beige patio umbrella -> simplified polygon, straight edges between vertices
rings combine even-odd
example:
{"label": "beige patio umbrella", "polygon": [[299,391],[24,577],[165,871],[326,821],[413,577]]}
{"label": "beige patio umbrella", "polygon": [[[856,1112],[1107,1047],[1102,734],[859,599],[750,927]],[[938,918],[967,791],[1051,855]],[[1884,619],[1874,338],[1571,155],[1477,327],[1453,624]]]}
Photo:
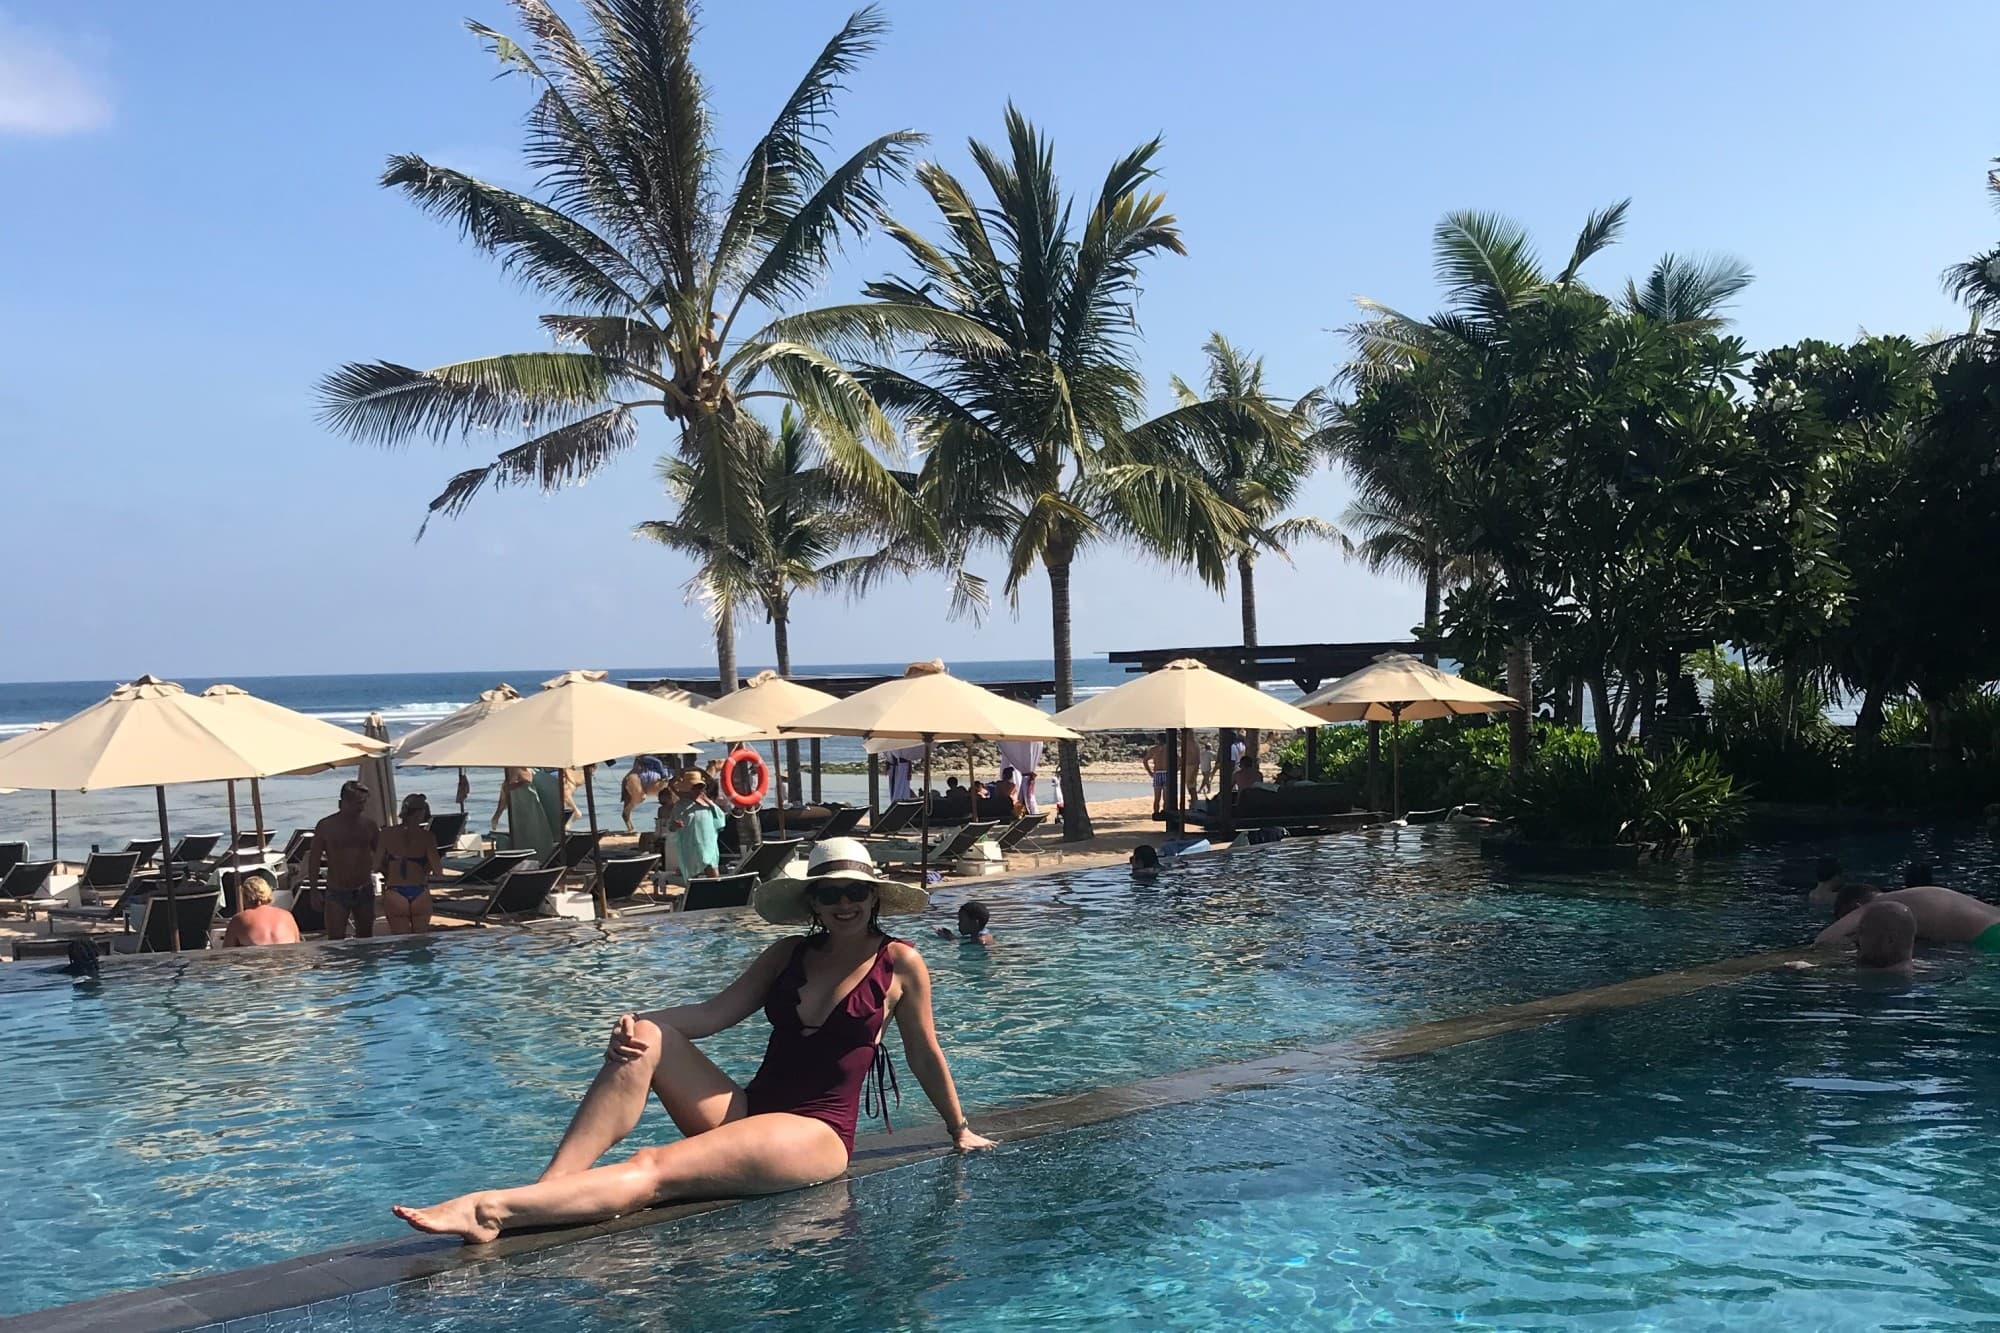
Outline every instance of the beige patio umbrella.
{"label": "beige patio umbrella", "polygon": [[[594,797],[594,767],[621,756],[647,752],[686,753],[700,744],[728,740],[727,729],[704,712],[608,682],[603,671],[571,671],[545,682],[543,690],[490,712],[484,718],[424,747],[404,750],[404,762],[433,766],[579,768],[586,770],[587,813],[593,836],[599,832]],[[597,905],[601,917],[606,909],[599,891]],[[594,891],[602,881],[593,877]]]}
{"label": "beige patio umbrella", "polygon": [[[57,793],[50,790],[50,815],[51,843],[50,860],[59,862],[59,829]],[[0,743],[0,755],[10,748],[36,732],[48,730],[56,724],[52,722],[41,722],[31,727],[28,731]],[[0,787],[0,795],[14,794],[20,789],[12,787]]]}
{"label": "beige patio umbrella", "polygon": [[[385,752],[388,746],[371,738],[260,698],[233,684],[218,683],[203,691],[201,697],[264,724],[295,729],[303,737],[321,741],[328,745],[347,745],[354,753],[336,763],[323,763],[301,771],[317,772],[345,764],[359,764],[370,756]],[[234,778],[227,781],[232,866],[237,865],[238,820]],[[260,778],[252,776],[250,780],[254,823],[260,835],[264,832]]]}
{"label": "beige patio umbrella", "polygon": [[361,738],[332,727],[336,735],[316,734],[188,693],[178,684],[146,676],[114,690],[109,697],[44,731],[33,732],[0,754],[0,785],[40,790],[90,790],[148,786],[155,787],[163,861],[163,874],[171,909],[177,911],[177,880],[167,852],[171,845],[166,796],[166,786],[272,776],[309,770],[349,760]]}
{"label": "beige patio umbrella", "polygon": [[[1185,734],[1198,729],[1289,731],[1317,728],[1322,719],[1213,669],[1197,659],[1183,658],[1057,713],[1054,720],[1080,731],[1153,731]],[[1168,789],[1176,798],[1167,814],[1172,832],[1181,831],[1179,789],[1183,765],[1170,751],[1171,771]],[[1233,773],[1223,787],[1233,793]]]}
{"label": "beige patio umbrella", "polygon": [[[474,702],[459,709],[444,718],[413,730],[396,743],[399,753],[416,749],[457,733],[498,709],[523,697],[510,684],[503,682],[493,688],[482,692]],[[459,767],[455,799],[462,813],[465,807],[464,794],[467,789],[464,770]]]}
{"label": "beige patio umbrella", "polygon": [[785,832],[786,806],[783,769],[779,757],[779,742],[783,739],[808,739],[804,734],[779,730],[784,725],[806,714],[840,702],[837,696],[793,682],[770,670],[763,670],[741,684],[736,691],[701,707],[706,714],[738,724],[740,730],[731,733],[731,739],[744,744],[769,741],[773,782],[779,786],[777,805],[779,833]]}
{"label": "beige patio umbrella", "polygon": [[396,822],[400,814],[396,791],[394,766],[387,724],[379,712],[370,711],[364,722],[364,733],[381,746],[380,751],[363,760],[358,776],[367,789],[367,810],[380,828],[387,828]]}
{"label": "beige patio umbrella", "polygon": [[867,689],[782,725],[780,731],[795,735],[841,735],[923,742],[925,799],[922,806],[920,869],[928,880],[930,753],[936,741],[1077,740],[1079,735],[1037,708],[1010,700],[949,674],[941,661],[912,663],[901,677]]}
{"label": "beige patio umbrella", "polygon": [[1400,723],[1405,720],[1518,711],[1522,705],[1516,700],[1434,667],[1410,655],[1396,652],[1379,655],[1370,665],[1337,680],[1299,702],[1298,708],[1326,721],[1386,721],[1392,723],[1393,785],[1392,817],[1400,819]]}

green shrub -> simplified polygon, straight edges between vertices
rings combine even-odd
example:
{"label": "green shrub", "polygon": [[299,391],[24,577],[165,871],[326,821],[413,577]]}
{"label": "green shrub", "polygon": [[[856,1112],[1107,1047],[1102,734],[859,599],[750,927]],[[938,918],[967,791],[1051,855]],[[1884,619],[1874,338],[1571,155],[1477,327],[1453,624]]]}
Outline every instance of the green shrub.
{"label": "green shrub", "polygon": [[[1436,719],[1404,724],[1401,739],[1403,808],[1423,809],[1465,804],[1491,804],[1501,797],[1507,780],[1508,734],[1504,721]],[[1367,768],[1366,726],[1354,724],[1321,728],[1316,780],[1342,784],[1365,797]],[[1578,729],[1536,724],[1537,754],[1596,753],[1598,743],[1592,733]],[[1276,763],[1304,770],[1304,739],[1296,735],[1276,752]],[[1388,726],[1383,727],[1380,781],[1383,802],[1390,800],[1392,740]]]}
{"label": "green shrub", "polygon": [[1546,752],[1508,788],[1501,808],[1524,836],[1539,841],[1594,845],[1629,843],[1673,844],[1730,837],[1741,827],[1745,800],[1716,753],[1679,747],[1656,761],[1631,751],[1601,757],[1594,748],[1587,752],[1567,747]]}

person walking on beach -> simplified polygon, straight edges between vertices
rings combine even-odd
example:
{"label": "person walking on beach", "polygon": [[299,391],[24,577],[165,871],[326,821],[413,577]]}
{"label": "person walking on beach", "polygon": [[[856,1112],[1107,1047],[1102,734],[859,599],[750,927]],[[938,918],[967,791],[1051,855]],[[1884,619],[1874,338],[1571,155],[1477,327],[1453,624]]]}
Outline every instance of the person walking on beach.
{"label": "person walking on beach", "polygon": [[633,814],[645,800],[652,798],[668,780],[659,759],[649,755],[641,755],[634,758],[632,769],[623,778],[621,788],[623,822],[627,833],[635,832]]}
{"label": "person walking on beach", "polygon": [[[815,847],[803,879],[778,878],[759,885],[751,905],[767,922],[807,929],[770,945],[726,988],[704,1002],[621,1016],[613,1026],[604,1062],[546,1168],[534,1185],[466,1194],[430,1207],[393,1206],[393,1214],[418,1230],[485,1244],[514,1227],[573,1225],[626,1214],[675,1199],[736,1197],[783,1192],[834,1179],[848,1168],[865,1088],[872,1078],[878,1099],[889,1079],[889,1057],[881,1042],[893,1015],[907,1062],[961,1154],[995,1146],[970,1128],[935,1032],[928,970],[918,949],[880,929],[880,917],[922,913],[930,900],[919,886],[878,878],[866,845],[856,838],[833,838]],[[747,1086],[740,1086],[692,1043],[735,1026],[761,1008],[772,1028],[762,1065]],[[684,1138],[640,1150],[622,1162],[598,1167],[597,1160],[636,1128],[650,1094],[656,1095]]]}
{"label": "person walking on beach", "polygon": [[432,816],[426,796],[412,792],[402,801],[398,824],[382,832],[378,860],[385,890],[382,908],[391,934],[429,933],[432,914],[431,880],[441,872],[441,857],[429,824]]}
{"label": "person walking on beach", "polygon": [[689,769],[682,773],[678,786],[679,798],[668,820],[668,828],[675,838],[676,850],[683,876],[689,878],[719,876],[719,836],[726,822],[726,814],[710,797],[708,778],[701,770]]}
{"label": "person walking on beach", "polygon": [[372,938],[376,911],[376,892],[373,880],[381,833],[378,825],[364,812],[369,791],[363,783],[351,779],[340,788],[338,811],[317,823],[304,865],[304,880],[309,890],[319,890],[318,872],[323,861],[327,872],[323,904],[326,937],[330,940],[345,939],[351,921],[356,938]]}

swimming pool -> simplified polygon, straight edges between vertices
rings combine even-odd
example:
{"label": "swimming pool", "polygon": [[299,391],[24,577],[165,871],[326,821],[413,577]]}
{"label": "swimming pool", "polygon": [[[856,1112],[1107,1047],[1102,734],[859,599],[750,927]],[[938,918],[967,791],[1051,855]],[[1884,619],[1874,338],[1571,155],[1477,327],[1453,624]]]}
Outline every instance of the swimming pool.
{"label": "swimming pool", "polygon": [[[9,1061],[0,1089],[0,1253],[0,1315],[384,1235],[383,1201],[415,1191],[437,1197],[538,1170],[597,1060],[607,1019],[633,1002],[663,1003],[715,986],[774,933],[728,915],[630,928],[513,932],[203,960],[150,959],[115,968],[93,988],[21,966],[0,969]],[[1795,895],[1772,884],[1775,849],[1753,846],[1728,859],[1621,877],[1527,877],[1498,871],[1460,830],[1426,829],[1294,843],[1198,864],[1142,889],[1118,872],[1087,872],[995,889],[1000,947],[990,954],[924,940],[937,982],[941,1034],[970,1108],[1017,1102],[1245,1056],[1277,1044],[1338,1036],[1589,986],[1667,967],[1796,942],[1804,931]],[[765,1034],[757,1021],[704,1045],[741,1078],[753,1068]],[[1852,862],[1886,867],[1907,850],[1906,840],[1871,840],[1842,849]],[[1990,841],[1980,834],[1930,850],[1967,868],[1991,856]],[[904,1118],[929,1117],[913,1098]],[[670,1134],[662,1118],[640,1133]]]}
{"label": "swimming pool", "polygon": [[751,1202],[730,1211],[466,1270],[230,1328],[263,1333],[307,1313],[316,1333],[387,1328],[517,1331],[556,1320],[603,1329],[747,1326],[805,1311],[821,1329],[1124,1327],[1704,1328],[1917,1329],[1964,1327],[2000,1319],[2000,1221],[1993,1218],[1990,1119],[2000,1088],[2000,973],[1961,954],[1909,985],[1838,971],[1775,974],[1642,1010],[1621,1011],[1051,1136],[981,1159],[928,1162],[813,1194]]}

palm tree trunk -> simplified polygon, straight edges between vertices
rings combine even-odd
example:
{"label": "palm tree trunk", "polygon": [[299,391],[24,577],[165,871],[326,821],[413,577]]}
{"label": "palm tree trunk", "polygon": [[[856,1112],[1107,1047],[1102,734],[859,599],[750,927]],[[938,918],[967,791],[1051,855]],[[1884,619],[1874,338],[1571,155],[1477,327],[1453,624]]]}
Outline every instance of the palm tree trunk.
{"label": "palm tree trunk", "polygon": [[1426,555],[1424,575],[1424,600],[1423,629],[1425,644],[1422,660],[1434,667],[1438,664],[1439,655],[1437,645],[1441,612],[1442,554],[1434,547]]}
{"label": "palm tree trunk", "polygon": [[735,638],[733,606],[725,602],[718,610],[715,626],[719,694],[726,695],[735,691],[738,685],[738,673]]}
{"label": "palm tree trunk", "polygon": [[[1247,649],[1258,646],[1256,593],[1254,583],[1254,560],[1248,552],[1238,555],[1238,566],[1243,644]],[[1258,731],[1251,730],[1244,732],[1245,754],[1254,765],[1258,762],[1260,739]]]}
{"label": "palm tree trunk", "polygon": [[[1050,584],[1056,702],[1058,712],[1074,704],[1074,680],[1071,635],[1071,568],[1073,557],[1067,550],[1051,551],[1044,556]],[[1076,741],[1059,742],[1059,775],[1063,805],[1063,841],[1080,841],[1094,836],[1082,785],[1080,757]]]}
{"label": "palm tree trunk", "polygon": [[1608,684],[1608,672],[1601,670],[1587,681],[1591,700],[1594,726],[1601,756],[1608,758],[1616,752],[1618,744],[1618,730]]}
{"label": "palm tree trunk", "polygon": [[[776,666],[779,676],[790,679],[792,668],[789,644],[788,605],[782,602],[771,608]],[[785,743],[786,788],[787,800],[800,803],[802,796],[800,743],[796,740],[790,740]]]}
{"label": "palm tree trunk", "polygon": [[1533,688],[1533,657],[1531,641],[1524,636],[1511,643],[1506,652],[1506,677],[1507,693],[1521,703],[1521,709],[1509,715],[1509,774],[1520,773],[1531,759],[1531,722],[1534,707]]}

